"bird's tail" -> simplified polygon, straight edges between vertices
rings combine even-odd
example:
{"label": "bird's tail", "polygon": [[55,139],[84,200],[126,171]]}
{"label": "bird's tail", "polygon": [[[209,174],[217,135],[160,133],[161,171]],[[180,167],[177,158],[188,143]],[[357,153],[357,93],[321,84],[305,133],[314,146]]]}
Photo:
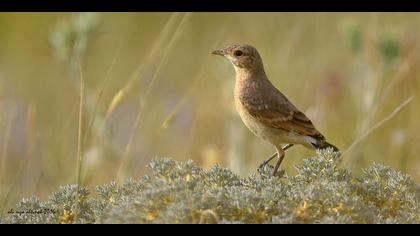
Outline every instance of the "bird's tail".
{"label": "bird's tail", "polygon": [[311,144],[317,149],[322,149],[331,148],[335,151],[333,152],[340,152],[340,150],[335,146],[331,144],[324,140],[318,140],[318,142],[314,143]]}

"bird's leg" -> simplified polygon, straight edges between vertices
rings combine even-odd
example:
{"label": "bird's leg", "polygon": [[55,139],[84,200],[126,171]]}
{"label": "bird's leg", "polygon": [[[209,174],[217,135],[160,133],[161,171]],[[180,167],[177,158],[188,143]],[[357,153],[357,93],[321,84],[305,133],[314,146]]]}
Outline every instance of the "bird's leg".
{"label": "bird's leg", "polygon": [[276,176],[278,170],[282,161],[283,161],[285,154],[284,149],[280,149],[279,151],[278,149],[278,154],[277,154],[279,158],[273,171],[273,176]]}
{"label": "bird's leg", "polygon": [[261,164],[259,165],[258,169],[260,169],[264,167],[266,165],[273,159],[277,156],[278,153],[276,152],[274,153]]}
{"label": "bird's leg", "polygon": [[[277,153],[279,152],[275,152],[260,165],[259,165],[258,169],[260,170],[261,169],[266,165],[279,154]],[[293,146],[295,144],[288,144],[284,146],[282,148],[283,152],[284,151]]]}
{"label": "bird's leg", "polygon": [[288,144],[284,146],[282,148],[283,152],[284,151],[293,146],[295,144]]}

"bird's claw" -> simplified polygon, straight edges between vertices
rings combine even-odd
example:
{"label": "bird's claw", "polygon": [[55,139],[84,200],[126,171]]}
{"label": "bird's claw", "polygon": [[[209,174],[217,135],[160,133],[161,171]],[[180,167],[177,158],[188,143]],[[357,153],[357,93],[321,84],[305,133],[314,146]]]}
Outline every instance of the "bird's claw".
{"label": "bird's claw", "polygon": [[281,178],[285,176],[285,171],[281,169],[274,173],[274,171],[275,167],[273,165],[269,164],[260,164],[262,165],[258,166],[257,171],[261,176],[266,177],[277,177]]}
{"label": "bird's claw", "polygon": [[262,176],[267,177],[271,176],[275,176],[274,173],[274,166],[273,166],[269,164],[262,164],[257,168],[257,172]]}

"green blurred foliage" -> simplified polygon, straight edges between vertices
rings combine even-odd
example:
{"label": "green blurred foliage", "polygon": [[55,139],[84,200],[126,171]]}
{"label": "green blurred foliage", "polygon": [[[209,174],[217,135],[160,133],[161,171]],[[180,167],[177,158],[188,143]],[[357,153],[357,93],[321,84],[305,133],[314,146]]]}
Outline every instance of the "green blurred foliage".
{"label": "green blurred foliage", "polygon": [[[418,158],[420,137],[418,133],[420,112],[418,99],[420,15],[416,13],[0,13],[0,207],[5,210],[24,196],[37,194],[42,200],[61,185],[76,183],[76,159],[80,68],[86,84],[83,123],[83,152],[82,184],[92,188],[102,183],[114,181],[118,177],[138,177],[148,173],[145,164],[155,157],[169,156],[180,161],[192,158],[200,166],[207,169],[218,163],[233,170],[241,176],[248,176],[273,150],[272,146],[254,137],[241,122],[234,109],[233,100],[234,69],[226,60],[209,54],[210,50],[239,42],[252,44],[261,52],[269,79],[310,117],[317,128],[334,144],[344,150],[365,131],[385,116],[409,96],[415,94],[415,99],[393,119],[374,132],[343,160],[343,166],[358,175],[364,174],[360,170],[374,162],[385,164],[412,175],[415,180],[420,180],[420,162]],[[294,167],[302,162],[302,157],[312,154],[310,150],[297,146],[288,150],[282,167],[290,174],[296,174]]]}
{"label": "green blurred foliage", "polygon": [[[420,223],[420,186],[416,184],[411,177],[389,167],[377,164],[368,167],[360,178],[355,179],[350,172],[337,166],[340,155],[329,150],[325,150],[313,158],[304,160],[303,166],[298,167],[298,174],[294,176],[284,174],[285,178],[271,176],[273,166],[266,168],[261,175],[253,174],[243,179],[228,169],[216,165],[207,171],[195,165],[192,161],[178,162],[171,159],[155,159],[151,163],[152,174],[144,176],[139,181],[129,180],[120,185],[115,182],[97,187],[97,197],[88,195],[88,191],[84,188],[80,189],[79,217],[74,217],[76,186],[65,186],[51,196],[48,201],[44,202],[35,197],[23,200],[1,217],[0,223]],[[44,214],[33,214],[34,209],[43,209]]]}
{"label": "green blurred foliage", "polygon": [[398,41],[394,38],[391,36],[387,35],[382,37],[381,37],[378,44],[379,49],[381,53],[384,58],[388,63],[395,59],[399,56],[400,50]]}
{"label": "green blurred foliage", "polygon": [[348,26],[350,27],[346,27],[348,32],[346,33],[348,34],[346,37],[348,41],[349,46],[352,50],[356,52],[360,52],[363,48],[362,49],[363,43],[363,36],[361,30],[362,29],[358,26]]}

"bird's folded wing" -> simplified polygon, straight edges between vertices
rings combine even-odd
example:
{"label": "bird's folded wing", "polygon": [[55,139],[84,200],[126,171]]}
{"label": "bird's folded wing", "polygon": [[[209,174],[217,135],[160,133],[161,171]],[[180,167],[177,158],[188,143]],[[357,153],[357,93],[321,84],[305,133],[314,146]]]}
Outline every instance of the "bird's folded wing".
{"label": "bird's folded wing", "polygon": [[270,97],[265,96],[255,97],[242,97],[241,101],[246,111],[253,117],[265,125],[270,127],[293,132],[298,134],[311,136],[324,139],[322,135],[314,126],[309,118],[295,107],[283,94],[280,93],[270,94]]}

